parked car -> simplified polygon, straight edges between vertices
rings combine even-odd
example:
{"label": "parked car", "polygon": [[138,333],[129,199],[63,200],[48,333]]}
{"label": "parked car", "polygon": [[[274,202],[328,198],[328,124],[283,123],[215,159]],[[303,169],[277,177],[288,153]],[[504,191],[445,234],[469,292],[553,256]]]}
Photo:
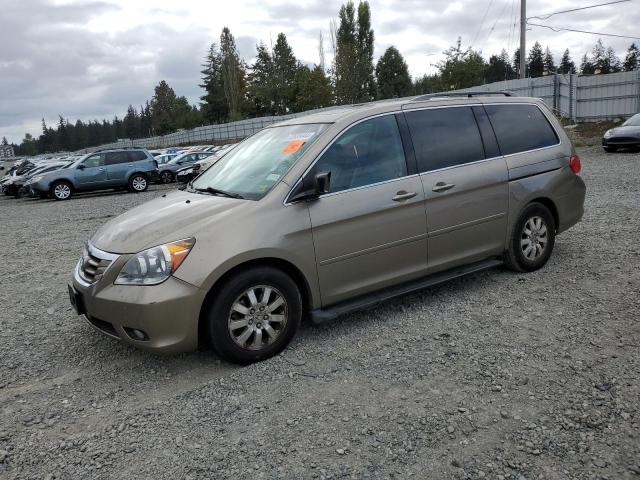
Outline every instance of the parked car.
{"label": "parked car", "polygon": [[58,200],[67,200],[76,192],[94,191],[98,190],[126,188],[134,192],[141,192],[147,190],[149,182],[157,178],[157,164],[147,149],[133,148],[103,150],[86,155],[66,168],[35,177],[30,186],[34,193],[41,196],[49,195]]}
{"label": "parked car", "polygon": [[272,125],[249,137],[193,181],[185,190],[172,192],[129,211],[105,224],[88,241],[69,287],[71,302],[97,330],[141,348],[163,352],[185,351],[210,342],[222,357],[242,364],[264,359],[282,351],[295,335],[303,314],[318,322],[466,274],[502,265],[524,273],[542,268],[552,253],[555,237],[577,223],[583,215],[585,185],[579,175],[580,160],[557,119],[540,99],[472,95],[467,92],[464,98],[445,94],[353,107],[299,117]]}
{"label": "parked car", "polygon": [[602,139],[602,143],[603,147],[606,152],[614,152],[621,148],[640,148],[640,113],[638,113],[629,118],[620,126],[606,131]]}
{"label": "parked car", "polygon": [[211,155],[202,160],[197,161],[193,166],[193,176],[196,176],[207,169],[235,147],[238,144],[229,144],[231,145],[226,145],[212,152],[211,151]]}
{"label": "parked car", "polygon": [[192,166],[195,161],[204,159],[212,154],[209,152],[191,152],[179,155],[168,162],[159,166],[159,181],[163,183],[170,183],[176,180],[176,175],[177,171],[186,166]]}
{"label": "parked car", "polygon": [[159,166],[167,163],[171,160],[178,156],[178,154],[174,153],[170,153],[172,154],[164,154],[158,155],[154,157]]}
{"label": "parked car", "polygon": [[33,169],[22,175],[16,176],[9,182],[5,183],[5,192],[7,195],[11,195],[18,198],[25,194],[24,186],[28,183],[32,181],[32,179],[38,176],[69,166],[73,162],[48,162]]}
{"label": "parked car", "polygon": [[176,181],[179,183],[186,183],[190,181],[194,178],[193,170],[193,166],[188,166],[180,169],[176,172]]}

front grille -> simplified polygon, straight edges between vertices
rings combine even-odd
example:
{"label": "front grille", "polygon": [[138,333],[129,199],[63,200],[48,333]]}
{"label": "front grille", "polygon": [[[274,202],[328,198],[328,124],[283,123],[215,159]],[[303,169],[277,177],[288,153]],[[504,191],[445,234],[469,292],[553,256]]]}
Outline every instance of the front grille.
{"label": "front grille", "polygon": [[97,283],[116,257],[115,255],[103,252],[88,244],[84,251],[78,267],[78,273],[82,280],[90,284]]}

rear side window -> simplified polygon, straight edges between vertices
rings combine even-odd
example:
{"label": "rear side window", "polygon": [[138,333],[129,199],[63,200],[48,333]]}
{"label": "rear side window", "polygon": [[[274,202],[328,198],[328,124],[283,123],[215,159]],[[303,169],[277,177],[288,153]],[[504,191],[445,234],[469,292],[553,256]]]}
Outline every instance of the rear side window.
{"label": "rear side window", "polygon": [[485,108],[495,132],[502,155],[511,154],[557,145],[559,140],[552,126],[539,108],[534,105],[486,105]]}
{"label": "rear side window", "polygon": [[114,165],[118,164],[125,163],[128,161],[127,157],[126,152],[109,152],[107,153],[106,154],[106,165]]}
{"label": "rear side window", "polygon": [[470,107],[454,107],[409,111],[405,112],[416,155],[419,172],[425,172],[455,166],[480,160],[485,158],[482,140],[474,115]]}
{"label": "rear side window", "polygon": [[145,152],[141,151],[129,151],[128,154],[129,161],[132,162],[144,160],[148,159],[147,158],[147,156]]}

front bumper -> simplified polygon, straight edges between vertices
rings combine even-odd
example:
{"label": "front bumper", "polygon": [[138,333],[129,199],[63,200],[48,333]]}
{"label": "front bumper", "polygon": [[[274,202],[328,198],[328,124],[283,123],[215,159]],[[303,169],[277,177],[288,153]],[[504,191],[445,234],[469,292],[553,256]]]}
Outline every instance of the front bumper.
{"label": "front bumper", "polygon": [[602,147],[613,146],[617,147],[636,146],[640,146],[640,137],[624,136],[613,136],[609,137],[602,137]]}
{"label": "front bumper", "polygon": [[[198,325],[200,310],[204,297],[200,289],[174,277],[170,277],[162,284],[151,286],[113,285],[115,277],[126,260],[121,258],[113,262],[113,269],[109,268],[103,277],[94,284],[88,284],[79,276],[77,267],[70,287],[71,303],[79,304],[80,312],[91,325],[100,332],[141,349],[154,352],[170,354],[196,350],[198,343]],[[144,333],[144,339],[140,339],[140,332]],[[75,299],[73,293],[78,294]]]}

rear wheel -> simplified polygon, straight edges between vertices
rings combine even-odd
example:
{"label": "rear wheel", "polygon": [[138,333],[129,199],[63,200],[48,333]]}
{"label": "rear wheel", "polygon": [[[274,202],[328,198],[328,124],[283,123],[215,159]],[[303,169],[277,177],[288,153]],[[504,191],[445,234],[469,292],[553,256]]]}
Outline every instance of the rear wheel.
{"label": "rear wheel", "polygon": [[542,204],[535,202],[526,206],[515,225],[511,238],[509,248],[505,255],[505,263],[508,268],[520,272],[537,270],[547,262],[552,252],[554,246],[556,226],[553,216],[547,207]]}
{"label": "rear wheel", "polygon": [[280,352],[290,343],[300,324],[302,312],[302,304],[300,292],[290,277],[281,271],[270,267],[258,267],[239,272],[224,283],[213,299],[206,317],[209,339],[220,356],[235,363],[247,364],[268,358]]}
{"label": "rear wheel", "polygon": [[174,174],[170,171],[164,171],[160,173],[160,180],[161,182],[166,184],[171,183],[174,181]]}
{"label": "rear wheel", "polygon": [[138,193],[139,192],[143,192],[147,190],[148,186],[148,180],[146,175],[139,173],[135,173],[137,174],[132,175],[129,181],[129,187],[130,191]]}
{"label": "rear wheel", "polygon": [[68,182],[64,181],[60,181],[54,183],[51,187],[51,196],[56,200],[62,201],[71,198],[73,191],[73,186]]}

